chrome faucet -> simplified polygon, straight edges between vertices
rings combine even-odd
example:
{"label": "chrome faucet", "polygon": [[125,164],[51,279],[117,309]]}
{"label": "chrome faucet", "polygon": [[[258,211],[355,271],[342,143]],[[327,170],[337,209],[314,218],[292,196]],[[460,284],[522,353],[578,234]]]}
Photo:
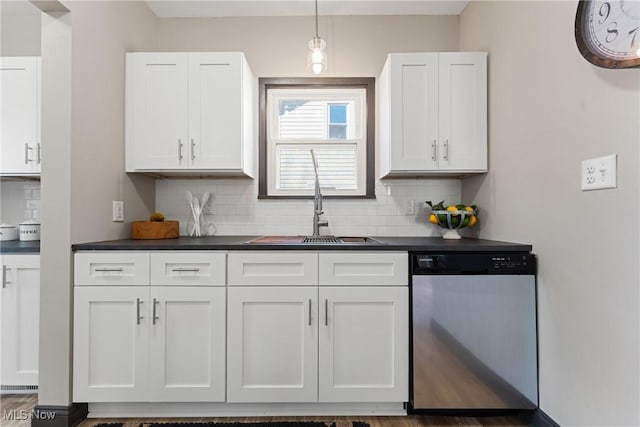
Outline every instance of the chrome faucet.
{"label": "chrome faucet", "polygon": [[317,168],[317,162],[313,148],[310,151],[312,158],[314,170],[315,178],[314,208],[313,225],[313,236],[316,237],[320,235],[319,231],[320,227],[324,226],[324,227],[328,226],[328,220],[320,220],[320,215],[324,214],[323,213],[322,208],[322,203],[323,197],[321,192]]}

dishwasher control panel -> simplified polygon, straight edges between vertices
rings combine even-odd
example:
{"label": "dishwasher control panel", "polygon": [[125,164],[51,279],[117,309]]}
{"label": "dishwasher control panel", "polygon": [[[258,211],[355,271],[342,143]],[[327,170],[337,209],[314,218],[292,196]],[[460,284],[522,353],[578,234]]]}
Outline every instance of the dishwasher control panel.
{"label": "dishwasher control panel", "polygon": [[411,253],[411,271],[412,275],[448,274],[535,274],[536,270],[535,255],[526,253],[510,253],[498,254],[494,253],[480,254],[476,253],[472,254],[443,254],[421,253]]}

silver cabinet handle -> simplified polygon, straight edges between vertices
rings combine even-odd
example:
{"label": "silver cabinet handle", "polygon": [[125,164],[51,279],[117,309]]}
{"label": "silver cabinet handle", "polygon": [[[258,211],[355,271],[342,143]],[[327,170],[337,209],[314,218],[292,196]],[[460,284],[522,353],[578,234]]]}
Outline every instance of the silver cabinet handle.
{"label": "silver cabinet handle", "polygon": [[195,160],[196,156],[195,155],[195,143],[193,137],[191,140],[191,159],[192,161]]}
{"label": "silver cabinet handle", "polygon": [[432,144],[432,160],[435,161],[437,160],[437,142],[435,139]]}
{"label": "silver cabinet handle", "polygon": [[309,314],[308,325],[311,326],[312,324],[312,301],[313,300],[309,299]]}
{"label": "silver cabinet handle", "polygon": [[446,139],[444,143],[444,146],[445,152],[443,156],[443,159],[446,161],[448,161],[449,157],[449,150],[448,139]]}
{"label": "silver cabinet handle", "polygon": [[29,164],[27,163],[34,161],[29,158],[29,150],[32,150],[28,143],[25,143],[25,164]]}
{"label": "silver cabinet handle", "polygon": [[178,139],[178,157],[179,161],[182,161],[183,157],[182,151],[183,147],[183,143],[182,143],[181,139]]}
{"label": "silver cabinet handle", "polygon": [[123,268],[96,268],[95,271],[98,272],[122,272],[123,270]]}
{"label": "silver cabinet handle", "polygon": [[6,267],[6,265],[3,265],[2,272],[2,287],[5,288],[7,284],[11,284],[13,282],[8,281],[7,278],[7,271],[11,270],[11,269]]}
{"label": "silver cabinet handle", "polygon": [[156,308],[159,303],[159,302],[155,297],[153,300],[153,311],[152,324],[155,325],[156,325],[156,320],[160,319],[159,318],[157,315]]}
{"label": "silver cabinet handle", "polygon": [[41,164],[41,145],[39,142],[37,145],[37,163],[40,164]]}
{"label": "silver cabinet handle", "polygon": [[195,267],[193,268],[172,268],[171,271],[174,272],[199,272],[200,270],[199,268]]}
{"label": "silver cabinet handle", "polygon": [[141,298],[137,298],[136,301],[136,324],[140,326],[140,322],[144,317],[140,315],[140,305],[144,302],[139,299]]}
{"label": "silver cabinet handle", "polygon": [[325,326],[328,326],[328,299],[325,299]]}

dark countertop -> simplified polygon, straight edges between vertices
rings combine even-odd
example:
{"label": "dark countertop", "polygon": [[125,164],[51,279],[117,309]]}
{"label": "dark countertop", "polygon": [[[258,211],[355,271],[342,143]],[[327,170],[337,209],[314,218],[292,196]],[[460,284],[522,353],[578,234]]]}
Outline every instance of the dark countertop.
{"label": "dark countertop", "polygon": [[24,241],[14,240],[12,241],[4,241],[0,242],[0,254],[21,253],[25,253],[40,254],[40,241]]}
{"label": "dark countertop", "polygon": [[183,237],[173,239],[151,240],[135,240],[129,239],[76,244],[71,247],[75,251],[136,250],[154,251],[159,250],[348,250],[387,251],[392,250],[438,252],[531,252],[532,246],[528,244],[522,244],[471,238],[463,238],[459,240],[446,240],[439,237],[371,237],[379,242],[379,244],[348,243],[338,244],[286,244],[280,243],[274,244],[268,243],[252,244],[246,243],[260,236],[214,236],[201,238]]}

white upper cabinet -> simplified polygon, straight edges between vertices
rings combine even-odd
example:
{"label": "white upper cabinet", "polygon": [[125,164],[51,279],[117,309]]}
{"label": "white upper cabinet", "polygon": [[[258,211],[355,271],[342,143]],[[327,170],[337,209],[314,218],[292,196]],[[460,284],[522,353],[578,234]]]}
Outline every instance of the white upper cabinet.
{"label": "white upper cabinet", "polygon": [[242,53],[127,53],[126,118],[127,172],[154,172],[171,175],[195,173],[210,175],[237,175],[254,177],[254,78]]}
{"label": "white upper cabinet", "polygon": [[0,115],[0,175],[36,176],[40,175],[41,151],[40,128],[40,57],[1,57],[0,62],[0,96],[1,100]]}
{"label": "white upper cabinet", "polygon": [[378,120],[379,152],[379,171],[381,177],[411,175],[449,174],[457,175],[487,171],[487,54],[482,52],[450,53],[394,53],[389,55],[378,82],[379,109]]}

